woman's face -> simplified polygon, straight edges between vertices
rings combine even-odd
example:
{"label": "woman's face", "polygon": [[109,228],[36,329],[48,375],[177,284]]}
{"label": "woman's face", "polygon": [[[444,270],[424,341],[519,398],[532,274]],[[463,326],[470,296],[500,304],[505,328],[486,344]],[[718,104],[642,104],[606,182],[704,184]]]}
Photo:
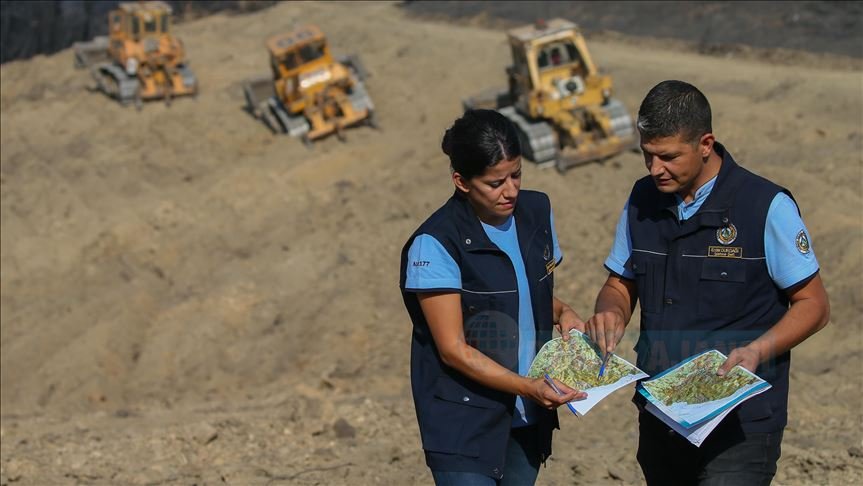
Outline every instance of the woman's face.
{"label": "woman's face", "polygon": [[453,180],[456,186],[468,199],[480,219],[487,224],[498,225],[504,223],[514,210],[521,183],[521,156],[508,160],[504,160],[491,167],[487,167],[484,173],[470,179],[465,179],[457,172],[453,173]]}

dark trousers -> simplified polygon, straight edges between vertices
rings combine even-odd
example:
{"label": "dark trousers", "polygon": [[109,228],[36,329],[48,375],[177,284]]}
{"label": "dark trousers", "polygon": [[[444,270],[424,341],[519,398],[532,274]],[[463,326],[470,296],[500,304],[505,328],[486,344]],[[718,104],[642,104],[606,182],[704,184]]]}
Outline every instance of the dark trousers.
{"label": "dark trousers", "polygon": [[693,445],[648,412],[641,411],[639,415],[639,441],[637,457],[648,485],[749,486],[769,486],[776,472],[776,465],[781,452],[782,431],[771,433],[744,433],[737,424],[724,422],[717,427],[699,448]]}

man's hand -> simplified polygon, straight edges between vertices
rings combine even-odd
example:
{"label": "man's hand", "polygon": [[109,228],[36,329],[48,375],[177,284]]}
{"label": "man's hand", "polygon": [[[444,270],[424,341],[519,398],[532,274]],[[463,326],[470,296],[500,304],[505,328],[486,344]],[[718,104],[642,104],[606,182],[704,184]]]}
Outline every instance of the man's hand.
{"label": "man's hand", "polygon": [[637,300],[637,288],[635,282],[610,273],[608,278],[597,296],[594,315],[587,321],[586,330],[588,337],[596,343],[604,356],[613,351],[623,336]]}
{"label": "man's hand", "polygon": [[544,408],[549,409],[554,409],[571,401],[583,400],[587,397],[586,393],[569,387],[558,380],[554,380],[554,383],[563,394],[559,395],[543,378],[531,379],[527,378],[528,382],[522,395],[523,396],[531,399]]}
{"label": "man's hand", "polygon": [[603,353],[612,353],[624,334],[626,324],[624,318],[619,312],[613,311],[604,311],[596,314],[589,319],[586,325],[586,333],[591,340],[595,342]]}
{"label": "man's hand", "polygon": [[570,307],[565,307],[561,312],[559,320],[555,325],[555,327],[562,337],[563,341],[568,341],[570,338],[570,330],[575,329],[581,332],[585,332],[585,324],[575,312]]}
{"label": "man's hand", "polygon": [[759,353],[750,346],[744,346],[746,347],[736,348],[730,352],[727,359],[720,367],[717,372],[720,377],[731,371],[734,366],[739,365],[754,373],[761,360],[760,359]]}

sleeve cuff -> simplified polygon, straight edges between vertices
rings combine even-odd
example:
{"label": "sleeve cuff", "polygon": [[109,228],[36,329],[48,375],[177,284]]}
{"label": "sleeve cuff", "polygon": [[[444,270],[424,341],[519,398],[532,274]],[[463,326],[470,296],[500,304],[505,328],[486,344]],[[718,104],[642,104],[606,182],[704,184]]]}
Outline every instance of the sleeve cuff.
{"label": "sleeve cuff", "polygon": [[461,293],[461,288],[445,287],[432,287],[414,288],[408,287],[404,288],[405,292],[416,293],[423,293],[444,292]]}
{"label": "sleeve cuff", "polygon": [[635,275],[629,270],[627,270],[623,265],[610,258],[605,261],[604,267],[611,273],[619,277],[629,280],[635,280]]}
{"label": "sleeve cuff", "polygon": [[435,292],[446,291],[461,292],[461,282],[450,279],[423,279],[419,281],[408,281],[405,285],[405,291],[417,293],[426,292]]}
{"label": "sleeve cuff", "polygon": [[[820,268],[818,268],[807,276],[803,278],[793,281],[793,283],[786,285],[780,285],[780,290],[786,291],[802,284],[809,281],[813,278],[820,272]],[[783,279],[783,284],[787,282],[790,279]]]}

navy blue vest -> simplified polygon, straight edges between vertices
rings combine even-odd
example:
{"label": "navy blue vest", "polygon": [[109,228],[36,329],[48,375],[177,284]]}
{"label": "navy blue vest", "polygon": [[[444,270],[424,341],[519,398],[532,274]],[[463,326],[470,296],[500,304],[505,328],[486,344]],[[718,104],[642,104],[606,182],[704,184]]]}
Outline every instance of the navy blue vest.
{"label": "navy blue vest", "polygon": [[[502,475],[515,402],[515,395],[488,388],[464,376],[442,362],[415,294],[405,289],[408,249],[419,234],[429,234],[441,243],[459,267],[462,281],[462,289],[440,289],[460,292],[466,342],[510,370],[518,372],[518,289],[515,271],[509,257],[488,238],[477,216],[467,200],[457,193],[427,219],[407,241],[401,253],[400,286],[404,302],[413,324],[411,356],[411,380],[414,403],[428,466],[434,470],[475,472],[500,479]],[[533,191],[521,190],[514,210],[518,240],[530,288],[536,334],[536,351],[552,337],[553,315],[553,275],[554,261],[550,220],[550,202],[545,194]],[[558,427],[557,412],[541,409],[538,423],[543,460],[551,454],[551,430]]]}
{"label": "navy blue vest", "polygon": [[[787,190],[738,166],[721,144],[714,143],[715,150],[722,158],[722,164],[713,189],[696,214],[683,222],[679,222],[675,195],[661,193],[649,176],[637,181],[631,194],[627,217],[634,251],[627,265],[635,274],[641,311],[641,331],[636,347],[639,368],[653,375],[696,353],[713,348],[724,353],[753,341],[779,321],[788,309],[789,301],[785,293],[772,282],[767,269],[764,246],[764,232],[769,206],[776,195]],[[772,389],[743,403],[725,421],[736,420],[744,431],[770,432],[782,429],[786,423],[790,353],[786,352],[759,366],[756,373],[772,384]]]}

